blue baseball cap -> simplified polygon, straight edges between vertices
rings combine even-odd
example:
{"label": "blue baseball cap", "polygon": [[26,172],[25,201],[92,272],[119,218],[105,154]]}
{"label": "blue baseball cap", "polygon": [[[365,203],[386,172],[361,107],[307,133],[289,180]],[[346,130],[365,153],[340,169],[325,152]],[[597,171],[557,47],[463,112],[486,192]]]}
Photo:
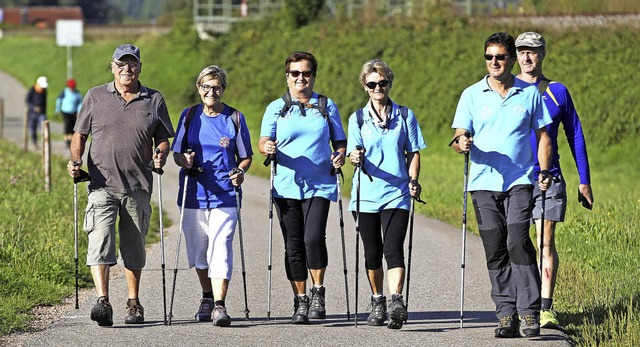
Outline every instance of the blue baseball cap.
{"label": "blue baseball cap", "polygon": [[115,50],[113,55],[113,59],[120,60],[123,56],[128,55],[135,56],[136,60],[140,61],[140,49],[137,47],[133,45],[129,44],[125,44],[118,46]]}

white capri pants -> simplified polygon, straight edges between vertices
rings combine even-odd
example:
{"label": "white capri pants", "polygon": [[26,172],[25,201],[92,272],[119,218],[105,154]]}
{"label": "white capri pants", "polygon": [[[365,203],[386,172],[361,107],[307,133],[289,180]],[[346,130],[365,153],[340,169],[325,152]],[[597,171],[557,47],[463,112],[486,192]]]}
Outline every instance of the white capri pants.
{"label": "white capri pants", "polygon": [[208,269],[208,278],[231,280],[233,265],[233,242],[237,220],[237,210],[234,206],[211,209],[184,209],[183,228],[189,268]]}

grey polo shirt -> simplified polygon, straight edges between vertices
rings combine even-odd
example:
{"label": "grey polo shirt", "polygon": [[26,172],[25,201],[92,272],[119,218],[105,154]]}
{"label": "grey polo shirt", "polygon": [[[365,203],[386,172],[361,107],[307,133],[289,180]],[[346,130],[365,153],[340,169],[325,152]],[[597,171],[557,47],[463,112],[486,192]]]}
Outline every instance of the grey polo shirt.
{"label": "grey polo shirt", "polygon": [[154,145],[174,136],[174,131],[163,96],[158,91],[142,86],[137,96],[129,102],[125,102],[116,89],[113,81],[90,89],[83,100],[83,105],[77,119],[74,131],[84,135],[92,135],[88,155],[88,170],[91,177],[89,189],[105,188],[111,192],[127,193],[140,189],[152,193],[153,180],[152,173],[148,168],[153,156]]}

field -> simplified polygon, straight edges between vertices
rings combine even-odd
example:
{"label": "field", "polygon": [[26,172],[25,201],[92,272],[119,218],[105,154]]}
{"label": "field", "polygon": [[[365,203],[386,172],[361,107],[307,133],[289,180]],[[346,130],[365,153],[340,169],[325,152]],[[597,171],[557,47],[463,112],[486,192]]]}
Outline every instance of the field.
{"label": "field", "polygon": [[[390,20],[369,24],[358,22],[326,22],[295,29],[279,18],[251,25],[238,25],[231,34],[203,43],[185,26],[176,26],[169,36],[104,39],[87,38],[84,47],[74,50],[75,74],[81,91],[111,79],[108,63],[115,45],[127,41],[141,46],[144,65],[140,80],[164,93],[175,123],[181,109],[197,101],[193,84],[198,73],[205,65],[216,64],[227,69],[230,84],[223,100],[247,114],[255,147],[261,116],[266,104],[284,93],[284,58],[294,50],[312,51],[320,61],[316,90],[333,98],[339,105],[345,125],[351,112],[366,103],[366,96],[356,80],[363,61],[377,57],[384,59],[394,70],[396,77],[391,95],[394,101],[412,108],[418,116],[428,147],[422,154],[423,197],[429,203],[418,212],[459,226],[461,211],[463,158],[446,147],[452,133],[449,128],[458,98],[463,89],[485,75],[482,45],[488,35],[499,30],[515,34],[536,29],[544,34],[549,46],[544,75],[568,85],[583,123],[588,143],[595,200],[594,211],[583,210],[574,198],[578,183],[571,155],[563,138],[561,155],[570,198],[567,222],[558,227],[557,241],[561,262],[555,305],[560,318],[577,344],[587,346],[640,346],[640,233],[640,194],[637,190],[640,162],[633,153],[640,143],[640,117],[633,102],[640,92],[630,70],[640,64],[640,39],[637,31],[626,27],[586,27],[573,30],[476,23],[435,13],[428,17],[399,21]],[[2,197],[0,225],[0,313],[2,320],[1,333],[25,328],[24,315],[32,306],[53,303],[72,291],[71,267],[51,267],[51,260],[36,264],[34,258],[59,257],[69,264],[70,245],[62,240],[62,232],[68,233],[70,222],[69,184],[49,195],[41,193],[14,177],[27,177],[38,164],[37,156],[18,161],[10,155],[11,149],[1,148],[0,156],[11,170],[0,174]],[[54,40],[7,36],[0,43],[0,59],[0,67],[29,85],[41,74],[49,76],[53,99],[64,84],[66,50],[55,46]],[[18,302],[19,319],[5,320],[8,301]],[[27,282],[22,273],[35,273],[46,281]],[[265,168],[255,164],[251,173],[267,175]],[[13,271],[12,264],[29,264],[32,268]],[[25,288],[14,296],[3,288]],[[90,277],[83,271],[83,285],[89,285]],[[42,282],[50,282],[54,288],[41,288]],[[44,218],[27,218],[35,214]]]}

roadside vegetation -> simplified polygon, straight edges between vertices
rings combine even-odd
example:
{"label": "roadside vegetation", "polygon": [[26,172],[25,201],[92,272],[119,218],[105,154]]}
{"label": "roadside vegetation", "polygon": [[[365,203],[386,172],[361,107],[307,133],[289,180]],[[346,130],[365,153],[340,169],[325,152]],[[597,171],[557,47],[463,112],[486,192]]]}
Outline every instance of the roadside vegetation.
{"label": "roadside vegetation", "polygon": [[[435,11],[420,19],[380,20],[365,24],[359,21],[327,21],[296,28],[285,16],[235,26],[232,32],[211,42],[199,41],[186,22],[175,24],[172,33],[164,37],[86,38],[83,48],[74,49],[75,76],[83,93],[90,87],[111,80],[108,62],[116,45],[128,41],[141,46],[143,63],[142,82],[164,93],[175,125],[181,109],[198,100],[193,85],[197,74],[205,65],[216,64],[228,70],[229,84],[223,100],[246,113],[256,149],[262,114],[266,105],[285,91],[284,60],[295,49],[313,52],[320,62],[315,90],[335,99],[346,125],[349,115],[366,102],[366,95],[357,81],[361,65],[368,59],[381,58],[389,63],[396,75],[391,96],[394,101],[414,109],[429,147],[421,153],[423,197],[429,204],[417,207],[419,212],[457,226],[461,223],[462,179],[463,158],[446,147],[452,134],[450,126],[460,92],[486,74],[482,43],[491,32],[507,31],[514,35],[531,29],[543,33],[548,43],[548,56],[545,62],[546,76],[569,86],[587,137],[595,200],[594,211],[585,210],[577,203],[577,175],[566,141],[560,138],[562,162],[568,185],[569,207],[566,222],[558,226],[557,241],[561,263],[555,303],[560,318],[577,344],[585,346],[640,346],[640,232],[640,194],[637,190],[640,162],[633,154],[640,143],[640,117],[633,102],[640,92],[628,69],[640,65],[640,34],[626,27],[599,27],[560,31],[547,27],[471,23]],[[64,159],[54,166],[54,190],[46,195],[31,183],[38,181],[38,155],[27,154],[17,159],[12,148],[4,143],[0,155],[10,170],[0,172],[0,322],[0,334],[25,327],[24,314],[35,305],[52,304],[73,291],[73,245],[70,183],[64,171]],[[29,87],[40,74],[49,76],[51,105],[66,76],[66,49],[55,46],[54,39],[7,37],[0,41],[0,58],[0,69],[12,74]],[[250,173],[267,176],[268,170],[255,163]],[[88,271],[82,269],[82,285],[90,285]],[[31,262],[34,268],[20,271],[13,264],[26,265]],[[43,280],[29,285],[33,273]],[[472,208],[469,227],[475,230]],[[34,263],[49,256],[58,259]],[[52,284],[54,289],[42,287],[44,282]],[[80,260],[85,256],[82,243]],[[19,312],[20,321],[12,319]]]}

